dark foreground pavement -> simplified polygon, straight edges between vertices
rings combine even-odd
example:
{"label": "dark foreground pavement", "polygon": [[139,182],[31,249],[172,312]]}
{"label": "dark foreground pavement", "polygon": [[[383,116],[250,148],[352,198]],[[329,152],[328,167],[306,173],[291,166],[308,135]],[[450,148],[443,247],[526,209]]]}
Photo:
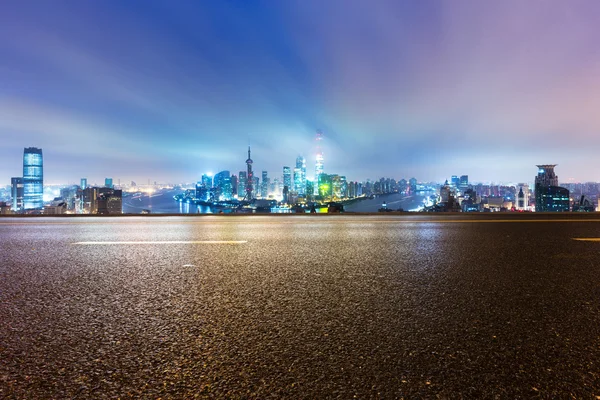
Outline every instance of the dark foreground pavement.
{"label": "dark foreground pavement", "polygon": [[600,221],[537,218],[531,221],[456,217],[421,217],[371,216],[162,218],[0,219],[0,398],[298,398],[600,398],[600,242],[572,240],[600,237]]}

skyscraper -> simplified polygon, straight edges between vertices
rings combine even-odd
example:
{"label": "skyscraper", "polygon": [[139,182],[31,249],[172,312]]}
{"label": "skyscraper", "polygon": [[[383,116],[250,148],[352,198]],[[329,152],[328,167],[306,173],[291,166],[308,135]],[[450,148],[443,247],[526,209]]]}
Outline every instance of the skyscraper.
{"label": "skyscraper", "polygon": [[231,180],[229,171],[221,171],[214,176],[213,184],[216,190],[216,195],[215,197],[219,200],[230,200],[232,197],[232,191]]}
{"label": "skyscraper", "polygon": [[261,188],[261,195],[262,199],[267,198],[268,194],[270,180],[268,177],[268,171],[262,171],[262,180],[260,188]]}
{"label": "skyscraper", "polygon": [[[322,173],[323,175],[324,167],[324,158],[321,146],[321,142],[323,138],[322,132],[319,129],[316,134],[316,153],[315,172],[315,176],[314,181],[319,183],[319,178]],[[315,195],[319,195],[318,189],[318,185],[315,185]]]}
{"label": "skyscraper", "polygon": [[13,212],[20,212],[23,208],[23,202],[24,192],[23,177],[12,177],[11,180],[11,191],[12,203],[11,207]]}
{"label": "skyscraper", "polygon": [[87,178],[81,178],[80,182],[80,186],[81,190],[85,190],[87,187]]}
{"label": "skyscraper", "polygon": [[246,171],[240,171],[238,175],[238,190],[237,188],[238,199],[241,199],[245,197],[247,185],[247,180]]}
{"label": "skyscraper", "polygon": [[291,176],[291,171],[290,167],[286,166],[284,166],[283,169],[283,186],[288,188],[288,190],[291,190],[291,181],[292,183]]}
{"label": "skyscraper", "polygon": [[111,178],[105,178],[105,183],[104,187],[111,189],[113,189],[113,179]]}
{"label": "skyscraper", "polygon": [[31,147],[24,149],[23,168],[23,209],[43,209],[43,160],[42,149]]}
{"label": "skyscraper", "polygon": [[558,178],[554,171],[556,164],[552,165],[548,164],[549,165],[537,165],[538,169],[538,173],[535,179],[535,208],[536,212],[554,212],[569,211],[570,207],[569,192],[567,189],[558,186]]}
{"label": "skyscraper", "polygon": [[304,196],[306,193],[306,161],[304,157],[298,156],[296,160],[296,167],[294,170],[294,189],[300,196]]}
{"label": "skyscraper", "polygon": [[203,174],[201,178],[202,186],[207,189],[211,189],[213,185],[213,179],[212,174]]}
{"label": "skyscraper", "polygon": [[248,148],[248,159],[246,160],[247,168],[247,177],[246,196],[246,200],[252,200],[253,198],[254,178],[252,168],[253,161],[251,158],[251,154],[250,145]]}

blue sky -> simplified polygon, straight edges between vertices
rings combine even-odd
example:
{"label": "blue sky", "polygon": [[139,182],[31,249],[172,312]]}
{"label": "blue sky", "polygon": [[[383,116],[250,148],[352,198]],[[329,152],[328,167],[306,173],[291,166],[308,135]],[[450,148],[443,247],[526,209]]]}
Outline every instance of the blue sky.
{"label": "blue sky", "polygon": [[9,184],[11,176],[21,175],[22,149],[33,145],[44,149],[46,183],[77,182],[81,176],[100,183],[106,175],[120,180],[192,182],[208,171],[243,171],[247,146],[252,145],[255,168],[279,177],[283,164],[292,166],[298,153],[306,156],[311,176],[314,163],[314,136],[317,129],[324,131],[325,172],[343,174],[353,180],[383,177],[442,180],[454,174],[468,174],[472,180],[502,182],[531,181],[536,173],[535,164],[556,163],[560,181],[600,181],[596,152],[600,145],[600,3],[595,1],[509,0],[500,2],[467,0],[371,1],[341,0],[315,1],[39,1],[5,2],[0,13],[0,181]]}

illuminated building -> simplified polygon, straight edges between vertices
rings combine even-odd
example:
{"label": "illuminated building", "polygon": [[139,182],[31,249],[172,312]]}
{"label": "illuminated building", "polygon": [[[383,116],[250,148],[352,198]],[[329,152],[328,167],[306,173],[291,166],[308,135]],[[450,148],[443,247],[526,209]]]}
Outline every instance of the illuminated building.
{"label": "illuminated building", "polygon": [[261,190],[261,196],[264,200],[268,197],[268,193],[270,180],[268,177],[268,172],[266,171],[262,171],[262,180],[260,188]]}
{"label": "illuminated building", "polygon": [[252,169],[253,160],[251,158],[251,154],[250,145],[248,148],[248,159],[246,160],[247,168],[247,177],[246,196],[246,200],[251,201],[254,197],[254,192],[255,182]]}
{"label": "illuminated building", "polygon": [[458,176],[454,175],[451,178],[451,185],[456,188],[459,187],[460,183],[460,178]]}
{"label": "illuminated building", "polygon": [[291,171],[290,167],[286,166],[284,166],[283,169],[283,186],[288,188],[288,190],[291,190],[292,188],[291,183],[292,185],[291,175]]}
{"label": "illuminated building", "polygon": [[527,184],[523,183],[519,183],[517,186],[518,192],[517,191],[516,202],[516,209],[522,211],[527,210],[529,207],[529,187]]}
{"label": "illuminated building", "polygon": [[247,180],[246,171],[240,171],[238,175],[238,185],[237,194],[239,199],[241,199],[245,197],[247,184]]}
{"label": "illuminated building", "polygon": [[558,186],[558,178],[554,171],[556,164],[549,164],[547,165],[537,165],[538,169],[538,173],[535,179],[535,202],[536,212],[554,212],[569,211],[570,207],[569,190]]}
{"label": "illuminated building", "polygon": [[104,187],[106,188],[113,189],[113,179],[111,178],[105,178],[105,183]]}
{"label": "illuminated building", "polygon": [[24,186],[22,177],[12,177],[11,180],[11,188],[12,208],[13,212],[18,212],[23,209],[24,193]]}
{"label": "illuminated building", "polygon": [[230,200],[232,197],[232,185],[229,171],[222,171],[214,175],[213,183],[215,190],[215,198],[219,200]]}
{"label": "illuminated building", "polygon": [[97,201],[98,195],[98,187],[88,187],[83,191],[83,212],[90,214],[96,214],[98,209],[98,205]]}
{"label": "illuminated building", "polygon": [[31,147],[24,149],[23,168],[23,210],[39,209],[43,209],[43,160],[42,149]]}
{"label": "illuminated building", "polygon": [[110,214],[108,215],[122,214],[122,190],[118,190],[107,188],[101,188],[98,195],[97,202],[97,213],[100,214]]}
{"label": "illuminated building", "polygon": [[209,174],[203,174],[201,178],[202,186],[207,189],[209,189],[213,187],[213,178],[211,173],[207,173]]}
{"label": "illuminated building", "polygon": [[[324,158],[321,146],[321,142],[323,138],[323,133],[319,130],[316,134],[316,153],[315,172],[315,176],[314,180],[318,183],[320,180],[320,175],[323,174],[324,168]],[[320,191],[319,186],[320,185],[316,185],[314,195],[318,195]]]}
{"label": "illuminated building", "polygon": [[452,194],[452,190],[447,180],[446,180],[444,184],[440,189],[440,201],[444,203],[446,203],[449,201]]}
{"label": "illuminated building", "polygon": [[232,193],[232,197],[238,196],[237,195],[238,191],[238,177],[234,174],[232,174],[230,178],[231,182]]}
{"label": "illuminated building", "polygon": [[417,191],[417,179],[413,177],[409,179],[409,187],[410,191],[414,193],[415,192]]}
{"label": "illuminated building", "polygon": [[[83,191],[84,190],[87,188],[87,178],[81,178],[80,183],[80,187]],[[134,184],[133,186],[135,186]]]}
{"label": "illuminated building", "polygon": [[294,187],[295,191],[297,191],[300,196],[304,196],[306,193],[306,161],[304,157],[298,156],[296,160],[296,166],[294,170]]}

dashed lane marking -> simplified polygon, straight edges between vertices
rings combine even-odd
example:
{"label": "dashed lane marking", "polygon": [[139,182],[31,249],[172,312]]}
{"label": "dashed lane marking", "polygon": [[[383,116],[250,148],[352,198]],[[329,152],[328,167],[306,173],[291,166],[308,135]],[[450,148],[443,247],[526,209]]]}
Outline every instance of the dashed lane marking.
{"label": "dashed lane marking", "polygon": [[248,242],[244,240],[238,241],[234,241],[208,240],[206,241],[98,241],[76,242],[71,244],[76,245],[136,245],[159,244],[242,244]]}

